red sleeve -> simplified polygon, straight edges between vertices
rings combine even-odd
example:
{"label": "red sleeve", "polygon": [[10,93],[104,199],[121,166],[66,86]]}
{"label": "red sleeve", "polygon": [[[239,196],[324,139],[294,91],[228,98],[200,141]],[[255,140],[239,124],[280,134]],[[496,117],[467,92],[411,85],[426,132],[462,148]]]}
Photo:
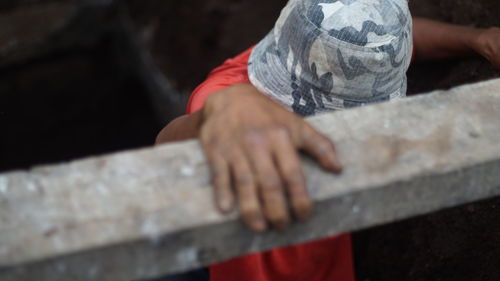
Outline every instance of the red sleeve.
{"label": "red sleeve", "polygon": [[218,91],[233,85],[250,82],[248,76],[248,60],[253,49],[252,47],[241,54],[231,59],[226,60],[223,65],[219,66],[211,72],[205,81],[194,90],[190,97],[186,112],[188,115],[202,109],[208,96]]}

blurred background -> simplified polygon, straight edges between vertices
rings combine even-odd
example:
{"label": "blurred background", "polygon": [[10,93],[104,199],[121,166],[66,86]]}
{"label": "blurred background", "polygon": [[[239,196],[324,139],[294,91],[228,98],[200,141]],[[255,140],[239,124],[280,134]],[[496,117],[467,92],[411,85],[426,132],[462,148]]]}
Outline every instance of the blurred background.
{"label": "blurred background", "polygon": [[[189,94],[205,77],[209,71],[227,59],[254,45],[269,31],[286,0],[122,0],[1,0],[0,5],[0,171],[29,168],[33,165],[61,162],[83,157],[152,145],[157,132],[169,121],[183,113]],[[500,280],[500,200],[490,200],[391,225],[355,233],[356,268],[359,280],[464,280]],[[500,76],[487,62],[478,57],[459,61],[414,65],[409,72],[409,94],[416,94]],[[444,21],[479,27],[500,26],[500,0],[419,0],[410,2],[414,14]]]}

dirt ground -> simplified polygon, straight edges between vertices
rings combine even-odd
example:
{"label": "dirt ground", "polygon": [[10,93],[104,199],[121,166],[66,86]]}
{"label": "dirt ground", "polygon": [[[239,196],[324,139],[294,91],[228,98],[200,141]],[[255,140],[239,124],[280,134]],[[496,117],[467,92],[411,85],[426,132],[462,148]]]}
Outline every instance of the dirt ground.
{"label": "dirt ground", "polygon": [[150,48],[154,54],[159,67],[177,87],[181,92],[188,92],[202,82],[210,70],[219,65],[226,59],[233,56],[254,45],[266,34],[270,31],[282,7],[286,4],[287,0],[207,0],[203,1],[195,0],[172,1],[154,0],[147,1],[135,0],[127,0],[131,13],[136,21],[138,28],[150,34]]}
{"label": "dirt ground", "polygon": [[157,121],[148,97],[144,93],[144,87],[138,79],[116,67],[110,44],[104,42],[94,51],[75,50],[25,63],[6,69],[0,69],[0,172],[8,170],[28,168],[32,165],[61,162],[88,156],[152,145],[155,137],[161,126]]}

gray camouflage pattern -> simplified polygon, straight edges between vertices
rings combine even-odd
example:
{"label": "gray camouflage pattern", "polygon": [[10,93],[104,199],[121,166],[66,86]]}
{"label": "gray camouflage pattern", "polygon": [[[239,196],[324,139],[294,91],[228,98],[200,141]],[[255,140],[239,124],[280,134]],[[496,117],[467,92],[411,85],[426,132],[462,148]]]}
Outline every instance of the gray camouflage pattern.
{"label": "gray camouflage pattern", "polygon": [[413,49],[412,34],[412,22],[407,0],[290,0],[282,12],[273,30],[256,46],[249,60],[249,76],[252,84],[260,90],[300,115],[307,116],[329,111],[354,107],[366,104],[401,98],[406,95],[406,72],[409,66]]}

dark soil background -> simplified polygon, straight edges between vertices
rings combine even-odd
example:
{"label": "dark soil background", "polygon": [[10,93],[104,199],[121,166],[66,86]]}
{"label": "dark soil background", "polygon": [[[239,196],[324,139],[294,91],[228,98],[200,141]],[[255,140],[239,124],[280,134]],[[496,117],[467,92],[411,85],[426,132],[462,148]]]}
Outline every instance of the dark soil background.
{"label": "dark soil background", "polygon": [[38,59],[5,69],[0,69],[0,171],[24,168],[39,164],[54,163],[94,155],[151,145],[162,124],[156,120],[149,99],[144,93],[144,88],[141,82],[129,73],[122,71],[114,60],[112,43],[103,42],[96,50],[76,50]]}
{"label": "dark soil background", "polygon": [[[0,70],[0,171],[29,167],[34,164],[59,162],[82,157],[150,145],[159,129],[164,125],[156,119],[143,82],[134,73],[119,66],[122,59],[116,56],[118,48],[111,37],[107,37],[91,49],[72,49],[45,57],[29,60]],[[478,281],[500,281],[500,199],[494,199],[356,233],[354,241],[358,281],[420,281],[429,280]],[[201,82],[210,70],[224,61],[258,42],[271,28],[286,0],[185,0],[181,1],[159,0],[125,0],[138,36],[152,53],[156,65],[181,94],[186,95]],[[482,58],[472,58],[464,60],[413,65],[409,73],[409,94],[415,94],[487,79],[500,76]],[[410,2],[414,13],[449,22],[482,27],[500,24],[500,0],[415,0]],[[34,6],[49,2],[71,2],[71,0],[14,0],[0,2],[0,14],[9,12],[20,5]]]}
{"label": "dark soil background", "polygon": [[147,38],[150,49],[155,56],[157,65],[167,75],[180,91],[188,92],[202,82],[210,70],[219,65],[226,59],[236,55],[259,42],[262,37],[270,31],[281,10],[287,2],[286,0],[191,0],[175,1],[153,0],[146,1],[138,0],[127,0],[130,12],[136,23],[137,28],[148,34]]}
{"label": "dark soil background", "polygon": [[[157,65],[172,81],[181,92],[189,92],[205,78],[208,72],[228,58],[237,54],[255,44],[271,29],[282,7],[286,4],[286,0],[267,1],[263,0],[212,0],[202,1],[196,0],[172,1],[152,0],[148,1],[134,0],[127,0],[132,15],[135,20],[137,28],[147,34],[149,48],[154,53]],[[445,88],[474,81],[483,80],[497,75],[485,60],[470,59],[447,63],[433,63],[428,65],[413,67],[409,74],[410,82],[410,94],[425,92],[438,88]],[[453,23],[482,27],[499,25],[500,1],[492,0],[469,1],[465,0],[419,0],[410,1],[414,14]]]}

